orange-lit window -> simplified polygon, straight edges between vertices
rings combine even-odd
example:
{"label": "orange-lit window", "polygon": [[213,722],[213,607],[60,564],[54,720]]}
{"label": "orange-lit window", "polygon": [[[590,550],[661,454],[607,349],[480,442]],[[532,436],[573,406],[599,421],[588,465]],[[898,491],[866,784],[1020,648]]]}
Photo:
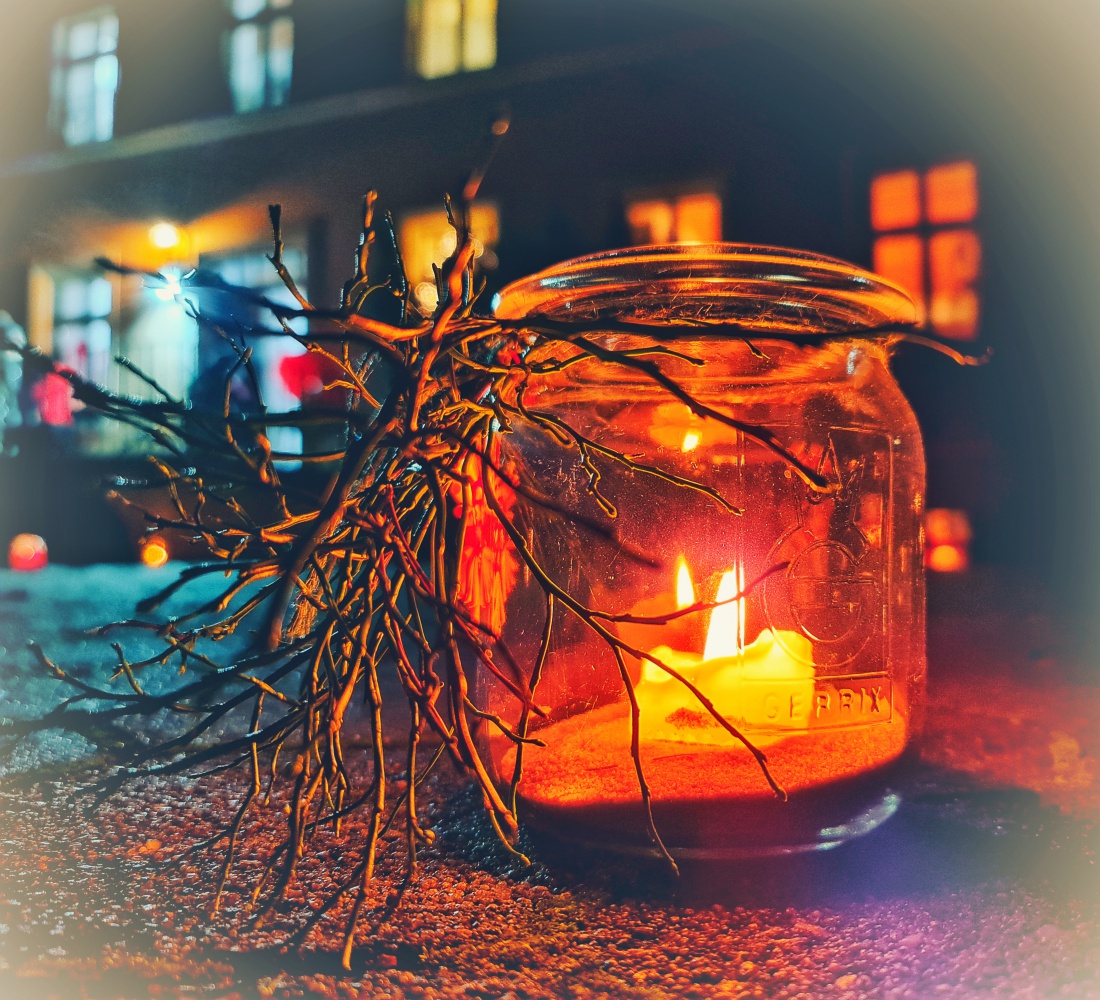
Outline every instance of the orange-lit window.
{"label": "orange-lit window", "polygon": [[924,242],[922,236],[915,234],[884,235],[875,241],[873,249],[873,268],[875,272],[889,279],[908,291],[918,306],[919,322],[923,324],[926,311],[924,296]]}
{"label": "orange-lit window", "polygon": [[971,229],[953,229],[933,233],[928,240],[930,283],[932,293],[930,315],[933,327],[943,336],[961,339],[970,339],[976,334],[979,316],[979,298],[975,285],[980,274],[981,246],[978,236]]}
{"label": "orange-lit window", "polygon": [[874,231],[883,231],[913,228],[920,224],[921,218],[920,177],[916,171],[908,170],[878,176],[873,179],[871,187],[871,224]]}
{"label": "orange-lit window", "polygon": [[[454,250],[456,237],[443,209],[408,214],[401,219],[398,229],[398,241],[408,280],[413,291],[413,303],[422,313],[431,314],[438,302],[433,266],[440,266]],[[490,203],[476,203],[470,209],[470,228],[474,246],[476,269],[494,270],[498,263],[494,250],[499,239],[499,215],[496,206]]]}
{"label": "orange-lit window", "polygon": [[666,198],[639,198],[627,202],[626,219],[634,245],[660,244],[674,242],[708,243],[721,240],[722,220],[721,198],[712,191],[702,191]]}
{"label": "orange-lit window", "polygon": [[980,237],[971,225],[977,218],[979,207],[977,168],[971,161],[960,161],[933,166],[922,174],[912,169],[877,175],[870,184],[870,222],[876,234],[872,252],[874,271],[902,286],[918,305],[921,325],[928,323],[936,333],[952,339],[969,340],[977,337],[980,323],[981,299],[979,288],[982,254]]}
{"label": "orange-lit window", "polygon": [[927,221],[932,225],[966,223],[974,221],[978,212],[977,170],[973,163],[965,161],[934,167],[925,173],[925,200]]}
{"label": "orange-lit window", "polygon": [[936,572],[962,572],[968,569],[970,564],[970,547],[972,532],[969,516],[965,510],[941,508],[933,508],[926,511],[924,518],[925,536],[925,566]]}

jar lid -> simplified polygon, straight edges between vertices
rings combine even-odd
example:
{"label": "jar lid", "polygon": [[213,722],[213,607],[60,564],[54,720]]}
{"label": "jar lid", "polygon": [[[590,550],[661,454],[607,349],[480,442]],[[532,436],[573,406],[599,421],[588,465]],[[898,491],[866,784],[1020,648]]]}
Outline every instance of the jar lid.
{"label": "jar lid", "polygon": [[503,320],[536,316],[590,323],[601,319],[647,323],[735,323],[752,331],[840,333],[857,329],[912,325],[919,318],[915,303],[899,286],[843,260],[809,252],[750,244],[716,243],[708,244],[674,244],[613,250],[566,261],[504,287],[494,313]]}

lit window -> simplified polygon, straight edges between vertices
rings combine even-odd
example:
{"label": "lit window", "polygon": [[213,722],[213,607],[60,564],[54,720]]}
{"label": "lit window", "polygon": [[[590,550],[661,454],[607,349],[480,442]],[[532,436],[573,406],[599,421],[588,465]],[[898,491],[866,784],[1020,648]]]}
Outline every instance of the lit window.
{"label": "lit window", "polygon": [[650,245],[677,242],[705,243],[721,241],[721,200],[715,192],[704,191],[663,198],[641,198],[629,201],[626,208],[626,219],[634,245]]}
{"label": "lit window", "polygon": [[977,171],[973,163],[964,161],[935,167],[927,171],[925,177],[926,211],[927,221],[932,225],[966,223],[974,221],[978,211]]}
{"label": "lit window", "polygon": [[293,0],[226,0],[235,23],[226,37],[226,53],[229,81],[235,111],[243,113],[284,105],[288,100],[292,74],[294,37],[294,20],[286,12]]}
{"label": "lit window", "polygon": [[940,508],[933,508],[926,511],[924,518],[925,538],[925,566],[935,572],[963,572],[970,567],[970,546],[972,539],[972,530],[968,514],[964,510]]}
{"label": "lit window", "polygon": [[408,7],[408,21],[412,63],[418,75],[427,80],[463,72],[491,68],[496,63],[496,28],[497,0],[410,0]]}
{"label": "lit window", "polygon": [[[413,303],[422,313],[431,314],[439,302],[432,265],[439,267],[454,250],[456,235],[443,210],[433,210],[404,216],[399,227],[398,238],[407,278],[413,291]],[[470,208],[470,232],[474,243],[475,267],[490,270],[496,269],[498,261],[494,251],[499,238],[499,216],[496,207],[489,203],[477,203]]]}
{"label": "lit window", "polygon": [[923,325],[926,313],[926,305],[924,295],[924,242],[922,236],[915,234],[896,234],[883,236],[875,240],[873,248],[873,268],[876,273],[888,278],[898,284],[910,294],[918,308],[918,322]]}
{"label": "lit window", "polygon": [[63,366],[100,385],[108,385],[112,356],[112,330],[110,321],[114,293],[110,281],[101,276],[68,276],[55,280],[53,344],[54,358]]}
{"label": "lit window", "polygon": [[65,143],[70,146],[110,140],[113,134],[115,98],[119,80],[119,66],[116,54],[119,23],[113,8],[104,7],[56,23],[53,30],[49,120],[51,127],[60,133]]}
{"label": "lit window", "polygon": [[964,224],[976,221],[979,205],[977,167],[968,160],[934,166],[922,174],[910,169],[876,176],[871,182],[871,226],[877,234],[872,251],[874,271],[902,286],[917,302],[921,324],[929,323],[936,333],[948,338],[970,340],[978,335],[980,316],[981,239],[973,228]]}

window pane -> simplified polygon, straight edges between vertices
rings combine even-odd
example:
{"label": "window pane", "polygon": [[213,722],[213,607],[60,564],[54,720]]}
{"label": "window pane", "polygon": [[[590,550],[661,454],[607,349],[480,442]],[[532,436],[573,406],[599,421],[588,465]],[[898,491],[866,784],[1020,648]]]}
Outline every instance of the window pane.
{"label": "window pane", "polygon": [[977,217],[978,209],[977,168],[972,162],[964,161],[935,167],[928,171],[925,178],[926,216],[929,223],[935,224],[971,222]]}
{"label": "window pane", "polygon": [[248,20],[254,17],[264,10],[266,6],[266,0],[231,0],[231,11],[234,17],[239,20]]}
{"label": "window pane", "polygon": [[664,200],[647,200],[635,202],[628,205],[626,213],[627,223],[631,233],[631,240],[634,245],[661,244],[671,242],[674,237],[675,214],[672,204]]}
{"label": "window pane", "polygon": [[118,29],[118,17],[113,14],[106,14],[100,17],[98,35],[98,52],[102,54],[112,53],[117,49]]}
{"label": "window pane", "polygon": [[465,0],[464,5],[463,56],[463,67],[468,70],[476,70],[492,67],[496,61],[496,0]]}
{"label": "window pane", "polygon": [[970,229],[936,232],[929,240],[929,266],[931,281],[931,319],[934,329],[943,336],[958,339],[974,339],[978,334],[980,297],[975,287],[981,269],[981,245],[979,237]]}
{"label": "window pane", "polygon": [[235,110],[240,113],[246,113],[263,107],[265,91],[265,55],[261,48],[261,30],[256,24],[243,24],[234,29],[230,39],[230,83]]}
{"label": "window pane", "polygon": [[87,314],[96,317],[105,317],[110,315],[112,300],[112,285],[106,278],[98,277],[91,280],[87,287]]}
{"label": "window pane", "polygon": [[721,241],[721,199],[712,191],[684,196],[677,200],[675,208],[675,237],[677,241],[705,243]]}
{"label": "window pane", "polygon": [[293,19],[289,17],[279,17],[272,22],[269,29],[268,72],[269,104],[273,106],[285,105],[289,92],[292,74],[294,31]]}
{"label": "window pane", "polygon": [[65,320],[78,319],[88,315],[88,286],[85,281],[78,279],[70,279],[62,281],[57,287],[56,315],[59,320]]}
{"label": "window pane", "polygon": [[917,305],[919,323],[923,325],[925,315],[923,249],[923,240],[917,235],[882,236],[875,241],[873,251],[873,268],[876,273],[894,282],[907,292]]}
{"label": "window pane", "polygon": [[871,185],[871,226],[877,231],[911,228],[917,226],[921,219],[920,190],[920,179],[916,171],[911,170],[881,175],[873,179]]}
{"label": "window pane", "polygon": [[84,329],[84,339],[86,347],[86,376],[97,384],[104,385],[108,383],[111,361],[111,328],[109,322],[103,318],[88,323]]}
{"label": "window pane", "polygon": [[75,61],[87,58],[96,54],[98,47],[99,26],[98,21],[81,21],[69,24],[68,33],[68,58]]}
{"label": "window pane", "polygon": [[91,61],[70,65],[66,82],[66,107],[64,131],[64,137],[67,144],[74,145],[90,141],[95,135],[94,106],[94,65]]}
{"label": "window pane", "polygon": [[434,78],[455,73],[459,69],[460,51],[460,27],[461,13],[460,0],[422,0],[419,9],[420,14],[416,40],[416,69],[423,78]]}
{"label": "window pane", "polygon": [[115,95],[118,79],[118,62],[114,55],[100,56],[94,63],[95,103],[95,140],[106,141],[112,138]]}

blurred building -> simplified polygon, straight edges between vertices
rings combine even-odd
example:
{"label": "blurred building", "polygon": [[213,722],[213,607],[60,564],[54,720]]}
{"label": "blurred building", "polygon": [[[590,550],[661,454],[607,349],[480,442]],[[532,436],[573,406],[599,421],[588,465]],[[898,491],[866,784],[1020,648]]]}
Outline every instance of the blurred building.
{"label": "blurred building", "polygon": [[[867,25],[868,5],[837,5],[835,11],[664,0],[187,0],[43,1],[12,16],[0,44],[0,81],[9,95],[0,116],[0,302],[35,344],[62,363],[116,390],[147,396],[152,388],[113,358],[122,354],[170,392],[201,406],[226,373],[227,355],[189,318],[189,302],[233,324],[255,321],[219,291],[225,283],[283,295],[271,265],[268,203],[282,203],[287,263],[313,302],[333,305],[353,266],[364,191],[374,188],[395,219],[416,302],[432,306],[431,266],[449,252],[442,199],[482,154],[488,122],[505,109],[513,125],[483,186],[472,224],[490,294],[505,282],[566,257],[631,243],[726,240],[807,248],[871,266],[907,287],[921,305],[930,331],[969,344],[993,344],[1004,359],[985,372],[953,370],[943,359],[908,355],[898,371],[926,427],[931,472],[929,502],[974,518],[974,558],[1040,563],[1051,539],[1031,523],[1056,507],[1019,463],[1050,476],[1044,391],[1019,391],[1036,375],[1034,343],[1013,288],[1032,260],[1018,253],[1028,234],[1017,224],[1014,177],[991,134],[974,128],[978,105],[951,87],[967,78],[965,45],[914,91],[912,73]],[[48,447],[89,462],[144,450],[146,445],[89,413],[71,413],[42,390],[41,406],[25,393],[24,423],[58,423]],[[283,338],[257,343],[265,401],[274,408],[308,405],[324,382]],[[97,256],[166,276],[160,283],[98,271]],[[979,37],[972,10],[939,4],[932,9]],[[48,531],[5,515],[3,529]]]}

